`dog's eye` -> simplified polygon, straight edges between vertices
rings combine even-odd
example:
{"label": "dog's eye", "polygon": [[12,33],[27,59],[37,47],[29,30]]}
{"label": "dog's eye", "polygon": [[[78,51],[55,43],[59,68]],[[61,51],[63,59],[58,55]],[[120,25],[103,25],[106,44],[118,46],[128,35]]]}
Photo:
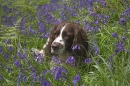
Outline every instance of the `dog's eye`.
{"label": "dog's eye", "polygon": [[63,35],[66,37],[68,37],[68,34]]}

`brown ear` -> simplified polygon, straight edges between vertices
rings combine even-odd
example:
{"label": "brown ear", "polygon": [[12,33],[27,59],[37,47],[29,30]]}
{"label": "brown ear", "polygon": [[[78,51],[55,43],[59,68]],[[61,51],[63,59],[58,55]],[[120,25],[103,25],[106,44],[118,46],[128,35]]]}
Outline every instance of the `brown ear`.
{"label": "brown ear", "polygon": [[86,56],[86,52],[88,49],[88,42],[86,41],[88,41],[86,32],[81,28],[77,28],[79,29],[75,29],[75,31],[73,43],[72,47],[76,45],[80,46],[80,47],[79,51],[78,49],[75,49],[73,52],[78,56],[86,57],[84,56]]}
{"label": "brown ear", "polygon": [[73,43],[73,46],[77,44],[82,44],[82,43],[87,41],[87,35],[85,31],[81,28],[77,29],[75,31]]}

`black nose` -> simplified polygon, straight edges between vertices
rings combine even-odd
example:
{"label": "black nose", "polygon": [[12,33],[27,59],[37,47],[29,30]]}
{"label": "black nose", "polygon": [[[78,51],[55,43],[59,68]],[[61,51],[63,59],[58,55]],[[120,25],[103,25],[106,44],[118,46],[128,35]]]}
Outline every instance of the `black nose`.
{"label": "black nose", "polygon": [[60,43],[54,42],[56,43],[54,43],[50,46],[52,47],[54,51],[59,49],[60,47]]}

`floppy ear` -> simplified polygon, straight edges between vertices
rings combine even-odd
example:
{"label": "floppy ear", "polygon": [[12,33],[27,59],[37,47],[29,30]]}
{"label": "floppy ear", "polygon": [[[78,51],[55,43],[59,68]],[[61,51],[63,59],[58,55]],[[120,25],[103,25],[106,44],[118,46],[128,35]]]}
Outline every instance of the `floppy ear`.
{"label": "floppy ear", "polygon": [[85,31],[81,28],[77,29],[75,31],[73,43],[73,46],[79,44],[80,45],[81,43],[81,45],[88,40],[87,37],[87,35]]}
{"label": "floppy ear", "polygon": [[80,46],[80,49],[76,49],[73,51],[75,55],[76,54],[77,56],[86,57],[86,52],[88,49],[88,42],[86,41],[88,41],[86,32],[80,27],[77,28],[79,29],[75,29],[75,31],[73,43],[72,47],[77,45]]}

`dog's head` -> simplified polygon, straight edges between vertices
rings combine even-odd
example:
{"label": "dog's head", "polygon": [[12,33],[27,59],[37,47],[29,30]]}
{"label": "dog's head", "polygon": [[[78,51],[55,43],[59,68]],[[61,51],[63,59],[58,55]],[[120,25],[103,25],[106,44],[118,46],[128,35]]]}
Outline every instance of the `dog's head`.
{"label": "dog's head", "polygon": [[[76,45],[81,45],[81,49],[80,47],[81,50],[80,50],[83,54],[85,51],[82,51],[82,49],[87,49],[88,47],[88,43],[85,41],[87,41],[87,37],[86,32],[82,29],[80,25],[73,23],[67,22],[63,22],[61,23],[60,23],[54,26],[51,31],[48,43],[49,47],[47,48],[50,48],[50,52],[53,54],[60,54],[66,52],[72,52],[72,47]],[[80,53],[79,50],[75,50],[75,54],[76,52],[79,56],[79,54]]]}

